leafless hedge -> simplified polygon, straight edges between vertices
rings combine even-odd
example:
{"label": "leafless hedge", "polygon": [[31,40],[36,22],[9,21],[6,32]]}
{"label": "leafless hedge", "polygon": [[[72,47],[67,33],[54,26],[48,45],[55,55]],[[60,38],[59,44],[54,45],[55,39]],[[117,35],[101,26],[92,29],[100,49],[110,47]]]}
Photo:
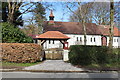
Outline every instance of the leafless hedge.
{"label": "leafless hedge", "polygon": [[41,55],[41,46],[37,44],[29,43],[1,43],[0,46],[1,46],[1,50],[0,55],[2,56],[0,56],[3,61],[6,61],[20,63],[30,63],[38,61],[40,61]]}

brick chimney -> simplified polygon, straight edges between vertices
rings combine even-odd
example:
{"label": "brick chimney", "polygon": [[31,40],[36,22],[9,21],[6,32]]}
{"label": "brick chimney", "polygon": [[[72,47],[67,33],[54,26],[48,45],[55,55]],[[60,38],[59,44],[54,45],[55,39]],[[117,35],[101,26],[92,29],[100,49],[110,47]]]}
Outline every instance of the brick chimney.
{"label": "brick chimney", "polygon": [[52,10],[51,11],[49,18],[49,24],[54,24],[54,16]]}

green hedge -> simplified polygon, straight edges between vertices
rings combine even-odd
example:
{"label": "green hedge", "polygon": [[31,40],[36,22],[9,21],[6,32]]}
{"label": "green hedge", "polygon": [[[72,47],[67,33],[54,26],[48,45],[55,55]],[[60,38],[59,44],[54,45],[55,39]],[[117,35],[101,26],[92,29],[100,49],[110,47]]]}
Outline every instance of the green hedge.
{"label": "green hedge", "polygon": [[70,47],[69,58],[70,63],[72,63],[74,65],[89,65],[93,63],[98,64],[104,64],[109,63],[110,59],[110,55],[106,54],[108,53],[108,47],[102,46],[90,46],[86,45],[88,46],[80,45],[74,45]]}

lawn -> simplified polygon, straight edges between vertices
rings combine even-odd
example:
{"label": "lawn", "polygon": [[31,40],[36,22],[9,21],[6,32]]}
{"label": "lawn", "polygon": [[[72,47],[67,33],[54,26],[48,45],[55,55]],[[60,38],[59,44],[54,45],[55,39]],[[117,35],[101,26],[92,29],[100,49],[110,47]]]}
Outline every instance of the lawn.
{"label": "lawn", "polygon": [[30,63],[19,63],[7,62],[4,61],[0,62],[0,64],[3,66],[0,66],[0,68],[7,69],[19,68],[23,68],[28,66],[37,65],[35,64],[40,64],[42,62]]}

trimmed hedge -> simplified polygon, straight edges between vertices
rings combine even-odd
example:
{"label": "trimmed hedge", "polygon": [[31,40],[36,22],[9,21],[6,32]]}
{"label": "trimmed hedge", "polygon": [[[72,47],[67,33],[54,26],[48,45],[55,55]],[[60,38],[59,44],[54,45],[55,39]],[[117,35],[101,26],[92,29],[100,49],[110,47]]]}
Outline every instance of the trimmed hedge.
{"label": "trimmed hedge", "polygon": [[108,53],[108,47],[102,46],[93,46],[85,45],[87,46],[83,45],[73,45],[70,47],[69,58],[70,63],[72,63],[74,65],[89,65],[93,63],[98,64],[104,64],[109,63],[110,57],[110,55]]}
{"label": "trimmed hedge", "polygon": [[1,53],[0,51],[0,56],[3,61],[13,62],[18,63],[31,63],[35,62],[40,61],[40,58],[42,58],[42,54],[41,50],[42,50],[40,45],[31,43],[1,43],[0,46],[2,49]]}

